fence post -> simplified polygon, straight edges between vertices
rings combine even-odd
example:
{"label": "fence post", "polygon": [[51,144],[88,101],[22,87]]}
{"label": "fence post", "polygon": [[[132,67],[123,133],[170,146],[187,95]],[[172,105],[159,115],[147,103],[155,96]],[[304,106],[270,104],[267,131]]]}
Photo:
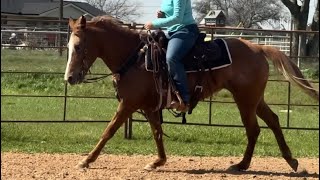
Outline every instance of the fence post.
{"label": "fence post", "polygon": [[128,130],[128,120],[126,120],[124,124],[124,138],[127,139],[128,139],[127,128]]}
{"label": "fence post", "polygon": [[290,46],[289,55],[291,59],[292,57],[292,44],[293,36],[293,32],[290,32]]}
{"label": "fence post", "polygon": [[67,105],[67,82],[65,82],[64,85],[65,85],[64,92],[64,106],[63,117],[63,121],[66,121],[66,117]]}
{"label": "fence post", "polygon": [[[66,81],[64,84],[65,88],[64,89],[64,106],[63,121],[67,120],[66,119],[67,104],[67,87],[68,85]],[[69,39],[70,27],[68,26],[67,40],[69,41]],[[69,57],[68,56],[70,54],[66,53],[67,54],[67,61]]]}
{"label": "fence post", "polygon": [[59,46],[59,55],[62,56],[62,36],[61,34],[62,28],[63,12],[63,0],[60,0],[59,11],[59,32],[58,36]]}
{"label": "fence post", "polygon": [[209,125],[213,124],[212,123],[212,96],[210,96],[209,102],[210,100],[209,105]]}
{"label": "fence post", "polygon": [[125,139],[131,139],[132,137],[132,116],[131,116],[125,121],[124,128],[124,135]]}
{"label": "fence post", "polygon": [[300,63],[301,49],[300,51],[301,47],[301,43],[302,35],[298,34],[298,52],[297,65],[299,69],[300,67]]}
{"label": "fence post", "polygon": [[130,116],[128,120],[129,122],[128,136],[128,139],[132,139],[132,116]]}
{"label": "fence post", "polygon": [[291,96],[291,84],[289,80],[288,82],[288,97],[287,112],[287,126],[289,129],[290,125],[290,110]]}

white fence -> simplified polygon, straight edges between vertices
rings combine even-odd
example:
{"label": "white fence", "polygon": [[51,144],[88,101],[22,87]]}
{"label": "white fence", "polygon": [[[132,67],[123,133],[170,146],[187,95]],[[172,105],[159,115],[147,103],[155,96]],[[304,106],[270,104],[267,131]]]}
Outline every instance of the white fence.
{"label": "white fence", "polygon": [[[258,35],[242,35],[244,34],[236,35],[217,34],[213,34],[213,37],[216,38],[242,38],[248,40],[253,43],[256,44],[264,45],[268,46],[272,46],[279,49],[279,50],[283,52],[287,55],[289,56],[290,54],[290,37],[288,36],[282,36]],[[211,40],[211,34],[207,34],[206,39],[204,40],[208,41]]]}
{"label": "white fence", "polygon": [[[58,47],[58,34],[67,35],[68,31],[47,31],[43,30],[13,29],[7,29],[5,30],[1,30],[1,44],[2,48],[12,48],[21,49],[21,47]],[[277,48],[281,51],[289,55],[290,51],[290,36],[276,36],[264,35],[266,36],[258,35],[232,35],[218,34],[214,34],[213,37],[216,38],[241,38],[246,39],[250,41],[255,44],[259,44],[263,45],[272,46]],[[15,33],[17,37],[16,43],[13,43],[10,39],[11,33]],[[211,40],[211,34],[207,34],[206,40]],[[66,44],[66,39],[64,39],[64,44]]]}
{"label": "white fence", "polygon": [[32,31],[25,29],[18,29],[10,30],[12,29],[7,29],[5,30],[1,30],[1,46],[4,50],[4,48],[18,49],[22,49],[26,47],[35,48],[58,48],[59,46],[59,41],[58,34],[64,35],[63,36],[63,46],[65,46],[67,42],[66,38],[68,33],[67,31],[47,31],[43,30],[37,31]]}

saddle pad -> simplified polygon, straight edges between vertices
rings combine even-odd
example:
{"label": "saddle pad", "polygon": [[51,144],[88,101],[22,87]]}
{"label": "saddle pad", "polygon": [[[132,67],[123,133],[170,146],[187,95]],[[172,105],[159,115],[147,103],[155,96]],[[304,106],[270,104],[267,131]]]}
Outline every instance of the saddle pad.
{"label": "saddle pad", "polygon": [[[209,43],[215,43],[215,45],[212,45],[219,49],[217,49],[213,50],[217,53],[217,56],[214,58],[208,58],[207,62],[205,62],[203,63],[204,69],[205,71],[214,70],[226,67],[232,64],[232,59],[227,44],[224,39],[216,39],[212,42]],[[187,73],[196,72],[200,71],[202,69],[198,69],[198,67],[197,62],[189,63],[191,62],[183,64],[185,65],[185,70]]]}
{"label": "saddle pad", "polygon": [[[232,61],[228,46],[224,39],[216,39],[213,41],[209,42],[205,42],[207,47],[209,48],[211,47],[212,53],[217,53],[213,55],[213,58],[207,58],[206,61],[202,61],[202,65],[203,65],[205,71],[213,70],[223,68],[228,66],[232,64]],[[192,49],[188,56],[185,58],[184,63],[185,70],[187,73],[196,72],[200,71],[199,66],[198,60],[194,58],[193,53],[192,51],[195,49]],[[147,71],[149,71],[153,72],[153,65],[151,60],[147,58],[145,58],[145,67]],[[212,48],[213,46],[214,48],[213,50]]]}

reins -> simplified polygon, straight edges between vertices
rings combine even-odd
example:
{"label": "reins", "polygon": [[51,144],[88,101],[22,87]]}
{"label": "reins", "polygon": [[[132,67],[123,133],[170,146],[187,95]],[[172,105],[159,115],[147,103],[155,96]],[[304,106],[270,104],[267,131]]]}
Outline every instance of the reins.
{"label": "reins", "polygon": [[109,74],[99,76],[99,77],[92,78],[88,78],[84,79],[83,83],[91,83],[96,82],[105,78],[109,76],[113,75],[113,73],[109,73]]}

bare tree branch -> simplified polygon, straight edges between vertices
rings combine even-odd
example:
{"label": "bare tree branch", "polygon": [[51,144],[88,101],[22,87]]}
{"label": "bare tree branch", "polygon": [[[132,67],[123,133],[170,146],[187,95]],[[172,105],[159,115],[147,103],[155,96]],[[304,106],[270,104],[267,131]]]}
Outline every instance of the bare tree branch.
{"label": "bare tree branch", "polygon": [[101,10],[107,13],[107,14],[116,18],[128,21],[134,21],[141,16],[141,14],[139,10],[139,7],[140,3],[134,3],[124,0],[86,0],[88,3]]}
{"label": "bare tree branch", "polygon": [[[319,56],[319,34],[317,33],[309,36],[309,39],[307,45],[307,55],[312,56]],[[316,7],[312,22],[311,26],[311,30],[314,31],[319,31],[319,2],[318,0]],[[319,66],[318,67],[319,69]]]}
{"label": "bare tree branch", "polygon": [[313,20],[311,26],[311,30],[314,31],[319,31],[319,2],[318,0],[317,4],[313,18]]}
{"label": "bare tree branch", "polygon": [[[309,9],[310,0],[304,0],[299,3],[295,0],[292,1],[288,0],[281,0],[287,7],[290,11],[292,16],[293,30],[306,30],[307,28]],[[307,38],[305,34],[300,35],[296,33],[293,34],[293,38],[292,55],[294,56],[298,56],[298,55],[302,56],[307,55],[306,46],[306,42]],[[299,38],[301,43],[300,44],[300,48],[299,45]]]}
{"label": "bare tree branch", "polygon": [[299,11],[299,6],[297,6],[298,2],[297,4],[297,0],[292,0],[294,1],[288,0],[281,0],[283,4],[287,7],[292,14],[300,12]]}
{"label": "bare tree branch", "polygon": [[207,12],[208,13],[210,9],[210,3],[214,5],[221,10],[223,10],[227,18],[227,24],[232,25],[237,25],[241,23],[248,28],[257,23],[267,21],[268,19],[272,19],[279,20],[281,11],[281,4],[276,0],[267,0],[269,1],[261,0],[205,0],[203,1],[195,2],[195,11],[202,14],[203,18]]}

